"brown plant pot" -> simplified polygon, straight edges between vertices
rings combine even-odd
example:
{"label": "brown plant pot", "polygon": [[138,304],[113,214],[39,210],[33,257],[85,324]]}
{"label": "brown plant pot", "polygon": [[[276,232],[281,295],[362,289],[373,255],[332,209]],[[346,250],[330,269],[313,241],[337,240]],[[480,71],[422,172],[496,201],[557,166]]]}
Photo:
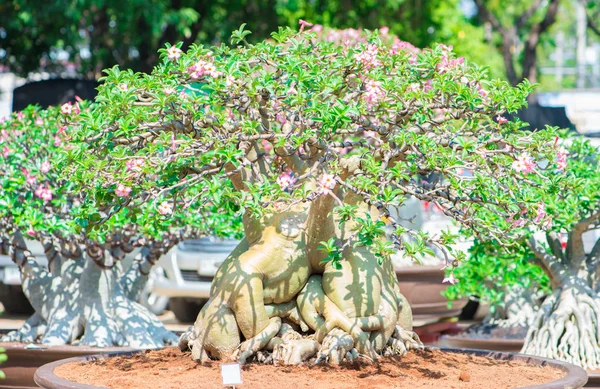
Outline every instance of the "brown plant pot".
{"label": "brown plant pot", "polygon": [[447,289],[448,285],[442,283],[446,273],[437,266],[409,266],[411,267],[396,268],[396,273],[399,283],[400,291],[407,299],[412,309],[413,317],[416,326],[437,321],[443,318],[458,317],[468,301],[467,298],[454,301],[450,307],[448,307],[448,301],[441,293]]}
{"label": "brown plant pot", "polygon": [[[587,375],[584,370],[576,366],[566,363],[542,358],[519,354],[462,349],[440,349],[443,351],[453,353],[463,353],[502,360],[521,361],[531,365],[536,365],[550,366],[561,370],[565,372],[566,376],[558,380],[551,382],[539,385],[524,387],[520,389],[563,389],[567,388],[574,389],[583,387],[587,381]],[[66,380],[54,374],[55,368],[64,364],[74,362],[82,363],[88,361],[109,358],[113,356],[132,354],[130,353],[117,353],[109,354],[71,358],[46,364],[38,369],[35,374],[35,382],[41,387],[47,389],[102,389],[100,387],[81,384]]]}
{"label": "brown plant pot", "polygon": [[27,349],[23,343],[9,342],[11,343],[0,343],[0,347],[5,349],[8,360],[0,365],[0,369],[4,372],[6,378],[0,381],[0,388],[7,388],[30,389],[39,388],[34,381],[34,374],[39,367],[46,364],[68,358],[107,353],[111,353],[127,351],[131,351],[134,349],[122,347],[101,348],[85,346],[59,346],[45,347],[41,349]]}
{"label": "brown plant pot", "polygon": [[[522,348],[524,343],[524,339],[514,339],[492,338],[483,339],[466,336],[459,334],[454,335],[442,335],[439,341],[439,345],[443,347],[476,349],[489,351],[490,350],[514,353],[519,353]],[[593,372],[588,372],[588,381],[584,388],[600,388],[600,371]]]}

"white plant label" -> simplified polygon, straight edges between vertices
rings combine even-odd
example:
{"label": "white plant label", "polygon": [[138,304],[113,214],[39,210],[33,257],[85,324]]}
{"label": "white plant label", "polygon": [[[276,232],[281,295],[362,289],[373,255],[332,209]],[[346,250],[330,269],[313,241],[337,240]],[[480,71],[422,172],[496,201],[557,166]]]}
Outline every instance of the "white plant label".
{"label": "white plant label", "polygon": [[233,386],[242,384],[241,367],[239,363],[226,363],[221,365],[221,372],[224,386]]}

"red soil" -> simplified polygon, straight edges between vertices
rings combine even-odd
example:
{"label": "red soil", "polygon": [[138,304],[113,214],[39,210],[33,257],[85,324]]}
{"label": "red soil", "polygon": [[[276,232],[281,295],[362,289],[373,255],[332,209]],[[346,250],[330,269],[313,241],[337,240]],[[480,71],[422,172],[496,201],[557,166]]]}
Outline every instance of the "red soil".
{"label": "red soil", "polygon": [[[394,357],[381,358],[378,364],[353,363],[336,367],[327,365],[311,366],[279,366],[255,364],[244,365],[242,372],[243,385],[239,389],[261,388],[281,388],[292,389],[315,388],[323,389],[344,388],[425,388],[496,389],[524,387],[557,380],[564,376],[564,372],[550,367],[530,366],[520,362],[492,360],[488,358],[426,350],[409,352],[404,358]],[[90,362],[65,364],[55,369],[55,374],[68,380],[91,385],[118,389],[149,388],[161,389],[198,387],[219,389],[223,388],[219,362],[201,365],[192,361],[189,354],[171,348],[125,357],[118,357]]]}

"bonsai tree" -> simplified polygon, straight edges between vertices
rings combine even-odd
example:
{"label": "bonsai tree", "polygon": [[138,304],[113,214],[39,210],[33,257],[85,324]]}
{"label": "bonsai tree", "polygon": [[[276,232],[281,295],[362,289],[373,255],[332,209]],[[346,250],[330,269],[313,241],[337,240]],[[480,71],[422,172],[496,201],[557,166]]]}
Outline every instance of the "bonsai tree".
{"label": "bonsai tree", "polygon": [[[0,251],[11,255],[21,272],[24,292],[36,311],[25,323],[22,328],[3,337],[3,341],[38,342],[53,345],[76,343],[94,346],[126,346],[144,348],[157,348],[177,341],[175,335],[165,329],[161,322],[144,307],[136,302],[143,288],[150,269],[157,259],[178,241],[181,234],[169,233],[163,234],[162,239],[145,239],[141,229],[123,212],[105,224],[104,228],[108,233],[103,241],[93,240],[81,226],[90,222],[75,217],[84,199],[68,179],[60,177],[60,149],[69,148],[68,121],[85,107],[68,103],[60,107],[43,110],[33,107],[14,114],[0,125]],[[38,264],[27,248],[26,240],[41,242],[49,262],[47,267]],[[120,260],[135,249],[139,251],[136,260],[127,268],[122,267]]]}
{"label": "bonsai tree", "polygon": [[[402,353],[421,344],[412,331],[411,311],[400,291],[388,256],[398,248],[415,257],[428,252],[425,241],[442,248],[454,243],[454,235],[431,236],[400,226],[388,211],[410,196],[433,203],[476,235],[509,240],[515,231],[508,223],[498,226],[478,216],[484,210],[535,222],[538,207],[535,199],[524,197],[520,185],[527,181],[534,160],[551,161],[545,169],[555,170],[557,151],[552,130],[529,133],[520,130],[521,123],[508,122],[502,115],[524,107],[531,86],[525,82],[514,88],[504,82],[488,79],[485,70],[456,58],[449,47],[441,45],[421,51],[399,45],[386,45],[379,32],[367,33],[367,41],[349,45],[318,40],[305,21],[298,32],[282,28],[268,41],[248,45],[243,25],[232,37],[233,48],[193,46],[184,54],[176,44],[161,50],[161,61],[150,75],[108,68],[97,98],[98,109],[80,114],[70,131],[75,146],[67,151],[65,172],[86,193],[81,218],[92,217],[100,206],[108,219],[132,202],[158,210],[144,221],[161,229],[161,222],[181,209],[219,219],[219,213],[206,213],[206,208],[224,200],[242,221],[244,239],[220,267],[213,282],[211,299],[203,306],[193,327],[181,337],[180,344],[195,360],[265,357],[261,350],[273,350],[272,359],[292,364],[313,357],[335,361],[361,354],[373,358],[382,353]],[[456,266],[464,255],[446,252],[448,266]],[[101,241],[105,233],[100,226],[89,226],[87,231]],[[405,233],[416,239],[411,244],[398,238]],[[426,182],[421,177],[435,174],[442,178]],[[385,238],[387,228],[394,230],[390,240]],[[128,188],[126,196],[118,195],[122,188]],[[467,168],[473,175],[460,174]]]}

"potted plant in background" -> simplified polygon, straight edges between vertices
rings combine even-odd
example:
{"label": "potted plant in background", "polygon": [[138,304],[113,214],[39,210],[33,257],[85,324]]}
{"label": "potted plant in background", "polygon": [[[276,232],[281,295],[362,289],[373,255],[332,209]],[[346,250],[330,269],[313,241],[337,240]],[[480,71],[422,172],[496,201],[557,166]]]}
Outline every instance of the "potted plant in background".
{"label": "potted plant in background", "polygon": [[[541,191],[533,185],[528,195],[539,200],[540,217],[547,220],[548,227],[545,233],[528,233],[524,241],[525,245],[508,251],[509,255],[518,259],[514,273],[507,278],[509,284],[520,284],[526,293],[531,293],[531,287],[536,285],[530,281],[539,271],[533,265],[540,266],[546,277],[535,277],[536,281],[548,279],[548,296],[544,299],[532,320],[528,320],[529,327],[521,352],[568,361],[592,371],[598,369],[598,353],[600,349],[597,332],[598,324],[597,317],[598,286],[596,276],[600,251],[600,242],[597,238],[597,232],[600,227],[600,198],[598,194],[600,183],[600,171],[598,167],[598,148],[579,138],[570,138],[564,143],[568,145],[561,152],[561,170],[565,171],[569,185],[562,191]],[[465,274],[482,267],[494,252],[488,250],[484,256],[474,257],[474,266],[466,265]],[[480,273],[486,281],[493,281],[499,275],[505,278],[507,270],[493,267],[487,276]],[[523,227],[518,215],[506,220],[518,229]],[[516,274],[523,274],[524,270],[531,273],[524,277],[515,278]],[[550,182],[555,183],[555,177],[546,177]],[[496,255],[503,255],[502,251],[497,248]],[[592,384],[597,385],[595,375]]]}
{"label": "potted plant in background", "polygon": [[[224,359],[251,360],[296,364],[307,360],[337,362],[362,355],[375,360],[381,354],[402,355],[421,344],[412,331],[411,309],[400,292],[389,256],[399,248],[416,257],[429,252],[424,243],[431,243],[448,255],[445,264],[454,268],[465,254],[447,249],[456,239],[449,231],[434,237],[399,225],[388,209],[398,206],[410,195],[437,204],[443,211],[479,236],[499,236],[509,240],[516,231],[509,223],[499,226],[477,215],[490,209],[507,218],[518,212],[523,221],[536,222],[537,202],[520,194],[525,172],[511,167],[526,156],[555,163],[559,150],[554,143],[554,130],[526,133],[519,130],[520,124],[506,121],[501,114],[523,107],[530,84],[512,88],[503,82],[487,80],[485,72],[454,57],[449,47],[440,46],[415,53],[400,45],[387,46],[375,32],[366,42],[352,47],[318,40],[303,21],[299,33],[283,28],[273,34],[273,41],[247,45],[243,26],[233,36],[234,47],[192,47],[186,54],[173,45],[161,51],[162,61],[150,75],[109,68],[94,110],[80,114],[70,133],[75,146],[66,152],[65,173],[86,193],[80,216],[85,220],[87,207],[105,207],[107,223],[137,201],[157,210],[139,223],[159,230],[175,210],[188,209],[205,216],[208,224],[215,217],[204,208],[225,201],[243,222],[244,239],[222,265],[212,285],[212,296],[199,313],[195,325],[179,339],[182,350],[190,350],[192,360]],[[419,176],[442,172],[438,181],[423,183]],[[120,186],[131,188],[126,198],[110,196]],[[133,175],[126,166],[143,162],[144,169]],[[470,177],[454,172],[461,167],[474,172]],[[402,241],[401,234],[414,236],[414,242]],[[386,240],[387,228],[392,227],[392,240]],[[88,233],[103,228],[96,224]],[[457,281],[452,272],[447,281]]]}
{"label": "potted plant in background", "polygon": [[[60,177],[58,150],[69,147],[67,120],[85,106],[68,104],[43,111],[33,106],[14,114],[0,125],[0,188],[0,238],[2,251],[11,256],[20,269],[23,282],[23,291],[36,311],[21,328],[2,337],[9,360],[5,367],[7,385],[33,386],[33,372],[42,364],[69,356],[91,354],[123,348],[155,348],[174,343],[177,338],[146,308],[136,302],[143,288],[150,269],[159,257],[177,242],[180,235],[165,233],[161,239],[139,239],[138,227],[131,218],[122,217],[102,226],[108,233],[101,242],[88,235],[83,227],[91,221],[78,219],[74,216],[84,199],[68,180]],[[26,241],[42,244],[48,259],[48,267],[40,265],[31,255]],[[125,269],[121,262],[125,255],[135,249],[139,251],[136,260]]]}

